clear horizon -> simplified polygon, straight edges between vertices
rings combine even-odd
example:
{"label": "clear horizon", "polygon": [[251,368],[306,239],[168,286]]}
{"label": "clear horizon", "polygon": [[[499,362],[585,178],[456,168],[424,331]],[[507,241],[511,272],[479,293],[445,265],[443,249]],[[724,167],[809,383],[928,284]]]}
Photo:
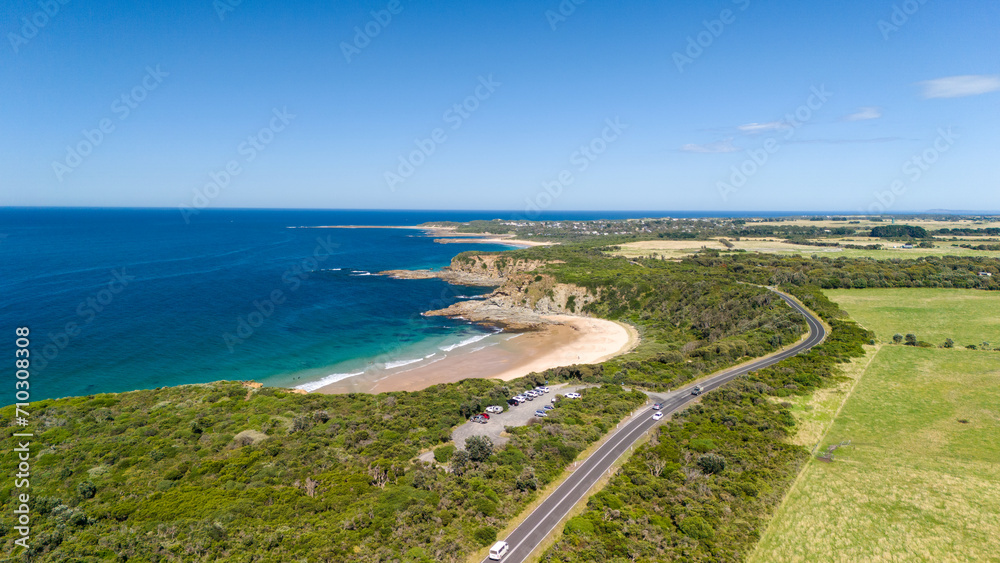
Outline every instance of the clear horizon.
{"label": "clear horizon", "polygon": [[0,29],[7,40],[0,53],[9,85],[0,95],[4,111],[0,192],[4,205],[115,207],[539,210],[669,209],[726,212],[821,210],[838,213],[915,213],[938,209],[973,210],[990,206],[1000,171],[994,148],[1000,144],[1000,67],[995,60],[1000,2],[983,0],[954,5],[915,1],[850,2],[835,6],[729,0],[698,5],[600,4],[569,0],[475,6],[390,0],[275,5],[253,2],[183,0],[149,9],[126,9],[106,0],[91,3],[15,0],[0,8]]}

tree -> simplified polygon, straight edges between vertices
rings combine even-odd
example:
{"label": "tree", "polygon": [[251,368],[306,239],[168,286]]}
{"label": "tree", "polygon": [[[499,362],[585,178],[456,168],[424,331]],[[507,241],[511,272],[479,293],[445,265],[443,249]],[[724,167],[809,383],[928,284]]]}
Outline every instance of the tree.
{"label": "tree", "polygon": [[903,340],[903,335],[898,333],[895,333],[893,337],[893,342],[896,344],[900,344]]}
{"label": "tree", "polygon": [[451,468],[454,474],[459,476],[463,474],[469,462],[470,457],[468,452],[464,450],[456,450],[453,455],[451,461]]}
{"label": "tree", "polygon": [[954,346],[954,340],[950,338],[947,338],[944,343],[943,346],[945,348],[953,348]]}
{"label": "tree", "polygon": [[697,464],[702,471],[708,474],[714,474],[721,473],[725,468],[725,459],[723,456],[712,453],[701,455],[698,459]]}
{"label": "tree", "polygon": [[487,460],[493,452],[493,443],[487,436],[473,436],[466,439],[465,445],[469,455],[470,460],[476,462],[482,462]]}
{"label": "tree", "polygon": [[905,345],[912,346],[916,346],[917,340],[916,336],[912,333],[908,333],[905,337]]}

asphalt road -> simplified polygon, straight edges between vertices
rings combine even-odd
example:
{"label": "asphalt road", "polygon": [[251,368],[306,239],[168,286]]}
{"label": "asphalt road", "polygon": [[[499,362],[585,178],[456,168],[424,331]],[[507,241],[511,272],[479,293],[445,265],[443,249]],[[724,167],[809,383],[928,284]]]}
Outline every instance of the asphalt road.
{"label": "asphalt road", "polygon": [[[651,419],[654,411],[648,411],[648,416],[640,415],[620,428],[541,504],[505,539],[511,548],[502,561],[506,563],[521,563],[545,539],[561,520],[623,453],[658,422]],[[821,321],[786,295],[776,292],[787,303],[806,317],[810,334],[806,340],[778,354],[720,372],[698,383],[705,392],[715,389],[741,375],[770,366],[782,360],[807,351],[821,342],[827,336]],[[690,394],[694,383],[671,394],[661,402],[666,416],[698,398]],[[486,558],[483,563],[492,561]]]}

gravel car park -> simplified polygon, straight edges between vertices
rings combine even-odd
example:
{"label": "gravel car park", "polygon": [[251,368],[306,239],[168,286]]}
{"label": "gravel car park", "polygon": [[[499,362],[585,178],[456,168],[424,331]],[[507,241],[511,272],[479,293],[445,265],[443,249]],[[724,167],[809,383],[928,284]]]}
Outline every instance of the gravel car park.
{"label": "gravel car park", "polygon": [[[544,410],[543,405],[550,406],[548,401],[544,400],[533,409],[526,405],[512,406],[501,413],[493,414],[489,421],[482,419],[478,425],[472,421],[459,425],[452,433],[452,439],[455,446],[460,449],[464,449],[465,440],[469,437],[478,435],[488,437],[496,447],[501,447],[509,440],[504,433],[505,427],[525,426],[532,418],[543,418],[535,415],[535,410]],[[590,386],[586,384],[570,385],[561,385],[551,387],[551,392],[557,393],[563,398],[577,390]],[[528,400],[519,393],[510,400],[514,400],[520,397]]]}

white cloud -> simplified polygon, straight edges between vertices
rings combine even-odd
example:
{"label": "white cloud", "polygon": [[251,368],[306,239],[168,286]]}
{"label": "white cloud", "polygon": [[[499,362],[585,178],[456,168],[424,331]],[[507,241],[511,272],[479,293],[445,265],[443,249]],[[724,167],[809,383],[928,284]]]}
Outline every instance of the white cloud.
{"label": "white cloud", "polygon": [[758,123],[751,123],[737,126],[738,130],[744,133],[751,134],[760,133],[768,131],[781,130],[789,128],[789,125],[783,121],[772,121],[774,122]]}
{"label": "white cloud", "polygon": [[705,144],[687,144],[681,147],[680,151],[699,153],[728,153],[742,150],[732,144],[732,137],[718,141]]}
{"label": "white cloud", "polygon": [[923,88],[922,94],[924,98],[950,98],[977,95],[1000,90],[1000,75],[961,75],[941,78],[925,81],[919,83]]}
{"label": "white cloud", "polygon": [[848,121],[856,121],[876,119],[880,118],[882,115],[882,108],[866,106],[867,107],[860,107],[857,112],[848,115],[843,117],[843,120]]}

